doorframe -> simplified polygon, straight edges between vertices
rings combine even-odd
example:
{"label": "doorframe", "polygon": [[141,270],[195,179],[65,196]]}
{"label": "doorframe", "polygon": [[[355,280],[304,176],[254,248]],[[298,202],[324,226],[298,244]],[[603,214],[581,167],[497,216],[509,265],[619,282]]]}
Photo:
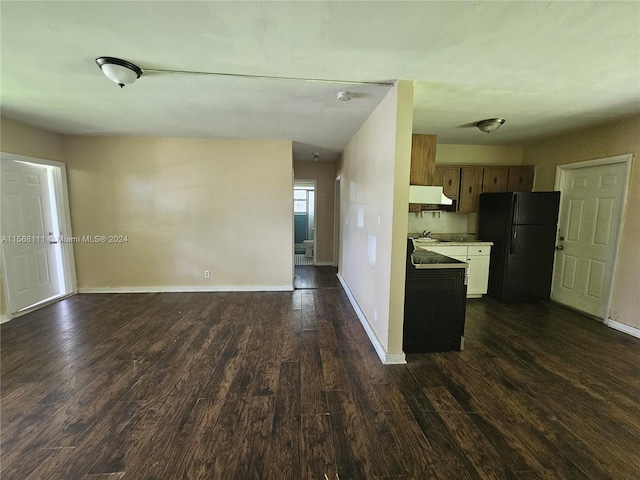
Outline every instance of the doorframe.
{"label": "doorframe", "polygon": [[[317,212],[318,206],[317,179],[294,178],[294,184],[293,188],[295,191],[296,184],[300,183],[313,184],[314,199],[313,212],[314,217],[313,232],[313,239],[314,243],[313,250],[313,265],[316,266],[317,262]],[[295,249],[295,230],[294,232],[294,251]],[[295,229],[295,220],[294,222],[294,231]]]}
{"label": "doorframe", "polygon": [[[65,237],[72,237],[71,221],[66,166],[63,162],[8,153],[0,152],[0,158],[15,161],[53,167],[53,183],[55,199],[54,203],[59,223]],[[6,314],[0,319],[0,323],[13,319],[46,305],[78,292],[73,246],[73,242],[60,242],[62,255],[62,264],[64,275],[63,293],[49,302],[42,302],[19,312],[12,312],[11,301],[9,294],[7,273],[4,267],[4,259],[3,248],[0,252],[2,256],[2,273],[4,290],[3,294],[6,301]]]}
{"label": "doorframe", "polygon": [[341,223],[340,214],[341,210],[340,205],[340,187],[341,177],[339,174],[334,181],[334,227],[333,250],[333,267],[339,267],[340,242],[340,231]]}
{"label": "doorframe", "polygon": [[[569,171],[572,170],[619,163],[625,163],[625,178],[623,182],[623,199],[621,207],[621,220],[615,229],[615,233],[612,270],[609,282],[606,302],[604,314],[604,318],[600,319],[603,323],[608,324],[612,297],[613,287],[617,266],[621,235],[627,203],[627,198],[633,154],[625,154],[615,156],[557,165],[554,189],[561,192],[560,208],[558,220],[559,225],[566,212],[563,212],[562,205],[563,187]],[[554,257],[554,269],[556,263]]]}

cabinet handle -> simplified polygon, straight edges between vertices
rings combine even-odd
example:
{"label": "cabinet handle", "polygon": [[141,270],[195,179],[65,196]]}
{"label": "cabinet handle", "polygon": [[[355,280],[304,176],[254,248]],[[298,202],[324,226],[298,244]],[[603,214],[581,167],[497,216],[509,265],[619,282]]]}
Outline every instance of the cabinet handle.
{"label": "cabinet handle", "polygon": [[452,181],[453,180],[449,179],[448,184],[450,187],[452,185]]}
{"label": "cabinet handle", "polygon": [[494,184],[497,184],[497,177],[494,177]]}
{"label": "cabinet handle", "polygon": [[512,227],[513,231],[511,238],[510,246],[509,251],[510,254],[515,254],[515,248],[517,236],[517,232],[514,227]]}
{"label": "cabinet handle", "polygon": [[468,190],[468,194],[469,192],[471,195],[472,191],[472,187],[470,186]]}
{"label": "cabinet handle", "polygon": [[519,184],[522,184],[523,180],[523,179],[521,176],[519,179]]}

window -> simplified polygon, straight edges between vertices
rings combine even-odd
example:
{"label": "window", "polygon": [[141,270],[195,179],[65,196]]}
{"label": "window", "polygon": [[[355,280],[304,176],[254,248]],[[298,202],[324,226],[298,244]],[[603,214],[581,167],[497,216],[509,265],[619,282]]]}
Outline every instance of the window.
{"label": "window", "polygon": [[294,213],[307,213],[307,189],[294,189]]}

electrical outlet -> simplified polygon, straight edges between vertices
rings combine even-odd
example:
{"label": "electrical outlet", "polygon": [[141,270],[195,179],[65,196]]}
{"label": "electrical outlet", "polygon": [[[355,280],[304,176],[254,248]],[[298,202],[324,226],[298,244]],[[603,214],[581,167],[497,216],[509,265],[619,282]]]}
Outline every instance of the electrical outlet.
{"label": "electrical outlet", "polygon": [[208,270],[204,270],[204,278],[206,278],[206,279],[210,278],[210,271]]}

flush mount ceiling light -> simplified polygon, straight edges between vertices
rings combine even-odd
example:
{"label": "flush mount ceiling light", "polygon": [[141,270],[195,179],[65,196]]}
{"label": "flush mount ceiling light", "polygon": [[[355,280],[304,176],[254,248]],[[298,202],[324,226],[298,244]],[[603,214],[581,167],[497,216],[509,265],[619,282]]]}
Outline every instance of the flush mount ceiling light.
{"label": "flush mount ceiling light", "polygon": [[312,158],[314,161],[318,161],[320,157],[319,153],[313,153]]}
{"label": "flush mount ceiling light", "polygon": [[338,101],[339,100],[345,102],[349,101],[352,99],[352,95],[350,92],[344,91],[342,91],[337,94]]}
{"label": "flush mount ceiling light", "polygon": [[475,123],[475,126],[482,131],[489,134],[498,129],[501,125],[505,123],[505,118],[494,118],[492,119],[486,119]]}
{"label": "flush mount ceiling light", "polygon": [[95,61],[107,78],[118,84],[121,88],[132,83],[143,74],[142,69],[136,65],[128,61],[113,57],[98,57]]}

